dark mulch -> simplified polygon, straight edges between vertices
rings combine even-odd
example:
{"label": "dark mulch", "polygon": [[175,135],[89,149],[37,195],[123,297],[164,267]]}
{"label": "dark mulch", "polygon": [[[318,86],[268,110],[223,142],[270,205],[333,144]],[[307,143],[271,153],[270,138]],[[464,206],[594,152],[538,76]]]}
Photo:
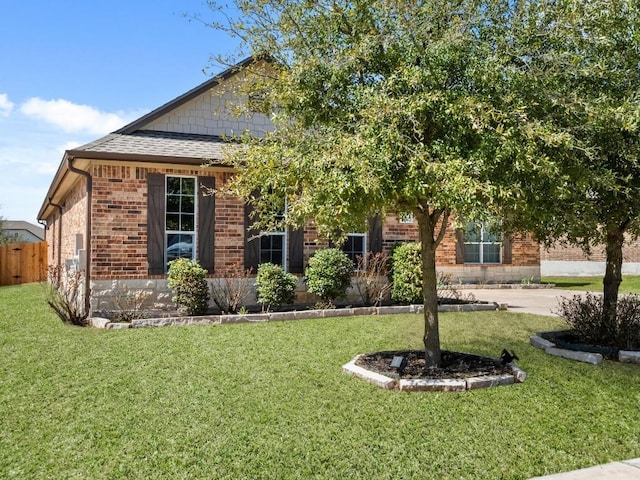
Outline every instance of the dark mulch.
{"label": "dark mulch", "polygon": [[499,359],[459,352],[442,351],[442,363],[440,367],[427,367],[423,351],[387,351],[361,355],[355,364],[372,371],[389,376],[398,377],[398,371],[390,366],[394,356],[402,356],[407,358],[407,364],[400,378],[441,379],[463,379],[480,376],[497,375],[509,372],[507,367],[503,366]]}

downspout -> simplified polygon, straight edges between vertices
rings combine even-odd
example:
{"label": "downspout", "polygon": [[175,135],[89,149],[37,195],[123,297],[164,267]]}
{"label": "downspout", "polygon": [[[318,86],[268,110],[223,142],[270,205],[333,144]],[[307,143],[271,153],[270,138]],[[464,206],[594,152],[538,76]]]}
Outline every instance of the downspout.
{"label": "downspout", "polygon": [[54,207],[58,209],[59,213],[59,222],[57,231],[58,235],[57,244],[57,265],[61,265],[61,261],[62,229],[62,224],[63,210],[62,206],[53,202],[51,197],[49,198],[49,204]]}
{"label": "downspout", "polygon": [[91,257],[91,247],[92,199],[92,178],[90,174],[73,166],[74,158],[68,156],[67,161],[68,169],[72,172],[85,177],[87,182],[86,186],[87,194],[87,207],[86,230],[85,235],[86,241],[85,245],[86,253],[85,278],[85,295],[84,295],[85,311],[89,314],[91,307],[90,301]]}

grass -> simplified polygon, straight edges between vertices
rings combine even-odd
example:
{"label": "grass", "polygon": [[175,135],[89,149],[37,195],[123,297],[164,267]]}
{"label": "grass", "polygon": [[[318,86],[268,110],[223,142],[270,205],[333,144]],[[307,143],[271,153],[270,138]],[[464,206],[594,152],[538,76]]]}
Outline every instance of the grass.
{"label": "grass", "polygon": [[[541,283],[551,283],[555,284],[557,288],[572,290],[595,292],[603,292],[603,277],[580,277],[543,277]],[[627,293],[640,294],[640,276],[635,275],[624,275],[620,289],[620,293]]]}
{"label": "grass", "polygon": [[38,285],[0,288],[0,478],[129,479],[342,479],[520,479],[640,456],[640,367],[607,362],[597,367],[548,356],[527,344],[531,333],[561,326],[559,319],[504,312],[441,315],[441,336],[445,348],[497,356],[503,347],[515,350],[530,378],[524,384],[462,393],[405,393],[382,390],[342,373],[340,367],[358,353],[387,349],[419,348],[422,325],[417,315],[365,317],[218,326],[104,331],[65,326],[48,311]]}

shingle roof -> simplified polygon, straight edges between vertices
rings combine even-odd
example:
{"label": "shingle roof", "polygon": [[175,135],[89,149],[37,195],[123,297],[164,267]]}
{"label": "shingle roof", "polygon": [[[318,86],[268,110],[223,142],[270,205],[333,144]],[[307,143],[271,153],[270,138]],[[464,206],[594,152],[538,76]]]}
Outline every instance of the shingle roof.
{"label": "shingle roof", "polygon": [[223,150],[233,143],[216,136],[157,131],[138,131],[130,134],[112,133],[68,152],[70,156],[79,157],[85,156],[90,157],[113,154],[152,157],[188,158],[206,160],[221,160],[223,156]]}
{"label": "shingle roof", "polygon": [[8,220],[3,222],[2,226],[4,230],[12,230],[27,231],[36,237],[42,240],[44,239],[44,228],[35,225],[29,222],[23,221],[12,221]]}

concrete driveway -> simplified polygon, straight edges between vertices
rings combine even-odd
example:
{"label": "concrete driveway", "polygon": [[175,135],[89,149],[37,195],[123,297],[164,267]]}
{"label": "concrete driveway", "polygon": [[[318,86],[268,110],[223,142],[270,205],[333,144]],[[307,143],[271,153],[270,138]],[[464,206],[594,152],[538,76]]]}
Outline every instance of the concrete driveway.
{"label": "concrete driveway", "polygon": [[570,298],[581,293],[580,291],[563,290],[552,288],[500,288],[494,289],[488,288],[486,289],[465,289],[460,291],[463,293],[472,293],[477,300],[501,303],[508,303],[508,311],[523,313],[529,313],[550,316],[558,316],[554,313],[557,309],[560,297],[566,297]]}

